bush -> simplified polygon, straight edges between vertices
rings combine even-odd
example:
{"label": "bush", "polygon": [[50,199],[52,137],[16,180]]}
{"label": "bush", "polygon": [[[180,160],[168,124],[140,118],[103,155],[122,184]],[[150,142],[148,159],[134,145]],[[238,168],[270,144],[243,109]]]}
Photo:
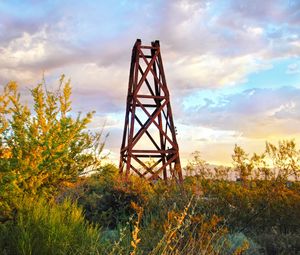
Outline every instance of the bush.
{"label": "bush", "polygon": [[60,204],[49,203],[45,200],[41,199],[37,201],[30,199],[24,199],[20,208],[15,217],[15,221],[0,225],[0,254],[8,254],[16,255],[20,254],[24,255],[33,254],[53,255],[64,254],[99,254],[100,250],[99,239],[99,227],[88,224],[84,218],[82,211],[75,203],[71,203],[69,199]]}
{"label": "bush", "polygon": [[0,222],[6,220],[11,217],[11,212],[15,209],[16,205],[14,201],[15,198],[21,196],[25,193],[32,196],[39,195],[50,197],[56,194],[61,187],[67,186],[77,181],[78,176],[85,171],[98,168],[100,163],[101,153],[103,146],[101,139],[101,133],[91,133],[86,131],[87,125],[91,120],[93,114],[92,112],[82,117],[79,113],[75,118],[71,111],[71,88],[70,81],[65,81],[63,75],[60,80],[59,90],[52,92],[45,89],[44,84],[40,84],[31,90],[34,106],[32,112],[27,106],[23,104],[18,91],[18,85],[14,82],[10,82],[5,87],[3,93],[0,93]]}
{"label": "bush", "polygon": [[265,254],[288,254],[290,255],[295,254],[299,254],[300,250],[300,237],[299,233],[281,233],[277,231],[274,229],[273,231],[256,235],[255,238],[262,248],[262,253]]}

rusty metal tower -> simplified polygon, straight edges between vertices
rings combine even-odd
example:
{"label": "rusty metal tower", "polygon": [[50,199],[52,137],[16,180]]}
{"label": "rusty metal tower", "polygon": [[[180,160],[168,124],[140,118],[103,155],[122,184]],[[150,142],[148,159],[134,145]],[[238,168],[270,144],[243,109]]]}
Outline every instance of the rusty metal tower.
{"label": "rusty metal tower", "polygon": [[179,150],[176,138],[176,132],[173,120],[169,93],[164,72],[159,41],[152,42],[150,47],[141,44],[141,40],[137,39],[132,50],[126,110],[125,121],[120,156],[120,173],[126,176],[133,172],[140,176],[151,180],[162,179],[175,178],[180,182],[183,180],[179,154]]}

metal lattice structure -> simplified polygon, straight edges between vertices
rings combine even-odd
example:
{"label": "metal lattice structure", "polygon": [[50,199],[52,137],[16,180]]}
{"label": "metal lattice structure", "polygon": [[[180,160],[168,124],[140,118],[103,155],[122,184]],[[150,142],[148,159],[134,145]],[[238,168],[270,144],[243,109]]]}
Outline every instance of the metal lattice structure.
{"label": "metal lattice structure", "polygon": [[141,44],[141,40],[137,39],[132,51],[127,100],[123,137],[120,154],[120,173],[127,176],[133,172],[139,176],[151,180],[175,178],[180,182],[182,181],[182,173],[180,161],[178,144],[176,138],[176,132],[174,124],[170,101],[170,97],[164,72],[159,41],[152,42],[150,46],[145,46]]}

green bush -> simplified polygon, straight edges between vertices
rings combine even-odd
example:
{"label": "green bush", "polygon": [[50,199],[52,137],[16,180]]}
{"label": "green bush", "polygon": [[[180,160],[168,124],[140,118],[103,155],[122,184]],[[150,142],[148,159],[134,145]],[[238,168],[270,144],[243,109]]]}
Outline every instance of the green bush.
{"label": "green bush", "polygon": [[300,252],[300,237],[299,233],[282,233],[274,229],[273,231],[256,235],[255,238],[262,248],[262,253],[265,254],[288,254],[290,255],[295,254],[299,254]]}
{"label": "green bush", "polygon": [[[145,197],[147,196],[143,189],[146,185],[144,180],[133,178],[126,182],[127,181],[122,180],[118,174],[118,169],[113,165],[109,164],[103,166],[99,169],[99,173],[93,175],[82,179],[80,183],[74,187],[67,189],[60,199],[64,199],[64,197],[70,197],[74,200],[77,200],[79,205],[83,208],[85,217],[89,222],[98,224],[107,230],[111,230],[116,228],[120,225],[124,225],[135,212],[131,206],[131,202],[142,203],[144,204]],[[148,189],[152,188],[147,184]]]}
{"label": "green bush", "polygon": [[100,231],[98,227],[88,224],[83,215],[82,210],[78,207],[76,203],[71,203],[69,199],[60,204],[50,203],[41,199],[37,201],[30,199],[24,199],[16,216],[14,221],[0,225],[0,253],[5,254],[21,255],[36,254],[50,255],[69,254],[101,254],[99,241],[100,237]]}
{"label": "green bush", "polygon": [[50,197],[56,195],[60,189],[77,181],[79,175],[88,169],[97,169],[100,165],[101,154],[104,144],[101,140],[101,133],[92,133],[86,130],[88,123],[92,120],[93,112],[87,113],[85,117],[80,114],[74,116],[71,110],[71,88],[70,81],[66,81],[62,75],[57,92],[44,89],[44,84],[40,84],[31,90],[33,102],[33,109],[22,103],[17,84],[13,82],[8,83],[0,95],[0,221],[4,221],[10,218],[12,211],[18,206],[15,202],[15,197],[22,197],[24,193],[31,196],[40,195]]}

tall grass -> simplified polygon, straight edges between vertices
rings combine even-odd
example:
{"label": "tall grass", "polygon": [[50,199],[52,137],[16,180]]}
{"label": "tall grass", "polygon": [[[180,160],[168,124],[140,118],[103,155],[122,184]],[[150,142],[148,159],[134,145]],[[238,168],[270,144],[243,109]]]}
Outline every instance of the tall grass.
{"label": "tall grass", "polygon": [[0,251],[1,254],[32,255],[42,255],[83,254],[100,254],[99,235],[100,231],[98,227],[90,225],[85,220],[81,209],[75,204],[66,199],[62,204],[49,203],[42,199],[35,201],[31,199],[24,199],[21,204],[18,212],[15,221],[1,226],[1,232],[2,246],[4,250]]}

